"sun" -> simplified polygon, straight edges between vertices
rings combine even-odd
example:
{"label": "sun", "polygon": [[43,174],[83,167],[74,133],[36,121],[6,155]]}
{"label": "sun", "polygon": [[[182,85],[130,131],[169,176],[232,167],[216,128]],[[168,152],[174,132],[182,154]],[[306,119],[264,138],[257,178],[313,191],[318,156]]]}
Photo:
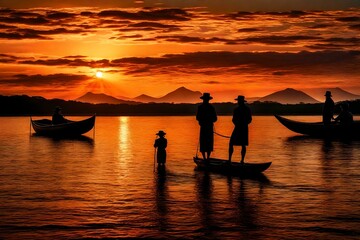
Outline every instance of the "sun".
{"label": "sun", "polygon": [[101,71],[96,71],[95,76],[98,78],[103,78],[103,72]]}

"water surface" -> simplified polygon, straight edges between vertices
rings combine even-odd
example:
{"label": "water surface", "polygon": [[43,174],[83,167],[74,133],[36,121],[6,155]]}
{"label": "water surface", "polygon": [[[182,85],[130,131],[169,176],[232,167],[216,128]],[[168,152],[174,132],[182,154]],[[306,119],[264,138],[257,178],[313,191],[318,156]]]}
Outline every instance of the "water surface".
{"label": "water surface", "polygon": [[[291,132],[277,122],[276,118],[255,116],[250,127],[250,141],[246,161],[251,162],[272,161],[272,165],[260,179],[244,179],[197,171],[192,159],[197,150],[199,128],[193,117],[97,117],[95,132],[91,131],[82,138],[62,140],[36,136],[30,133],[29,119],[25,117],[0,117],[0,239],[27,239],[146,238],[256,239],[357,239],[360,235],[360,141],[328,141],[300,136]],[[154,171],[154,147],[155,133],[159,130],[167,131],[168,149],[167,169],[163,172]],[[227,136],[231,134],[232,128],[231,117],[220,117],[215,126],[218,133]],[[228,139],[216,136],[214,157],[227,158]],[[291,117],[295,119],[310,121],[319,120],[319,117]],[[240,161],[240,148],[235,148],[233,160]]]}

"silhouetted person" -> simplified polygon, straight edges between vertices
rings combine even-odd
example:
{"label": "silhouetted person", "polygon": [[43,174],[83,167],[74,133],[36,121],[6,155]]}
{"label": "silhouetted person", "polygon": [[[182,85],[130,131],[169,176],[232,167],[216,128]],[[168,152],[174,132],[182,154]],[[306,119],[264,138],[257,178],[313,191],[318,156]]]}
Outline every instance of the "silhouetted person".
{"label": "silhouetted person", "polygon": [[61,108],[57,106],[54,111],[54,113],[52,117],[52,124],[60,124],[68,122],[69,121],[65,118],[64,117],[61,112]]}
{"label": "silhouetted person", "polygon": [[[205,93],[199,98],[203,100],[203,102],[200,106],[199,104],[196,117],[196,119],[199,123],[200,127],[200,151],[202,154],[204,160],[209,160],[212,150],[213,152],[214,136],[213,125],[217,120],[217,115],[215,109],[209,102],[212,98],[209,93]],[[207,156],[205,154],[206,152]]]}
{"label": "silhouetted person", "polygon": [[353,116],[351,112],[349,110],[349,104],[345,102],[340,105],[341,111],[340,113],[335,119],[336,122],[341,122],[339,123],[345,126],[350,126],[353,122]]}
{"label": "silhouetted person", "polygon": [[331,97],[332,97],[331,93],[330,91],[326,91],[325,95],[326,97],[325,103],[323,109],[323,123],[326,124],[330,124],[332,119],[334,119],[333,115],[334,113],[334,109],[335,105],[334,102]]}
{"label": "silhouetted person", "polygon": [[246,147],[248,144],[248,126],[251,122],[252,120],[252,116],[250,108],[244,103],[247,102],[244,97],[239,95],[235,100],[239,101],[238,102],[238,107],[235,108],[233,114],[232,122],[233,122],[235,126],[230,139],[229,148],[229,162],[231,162],[232,155],[234,150],[234,145],[238,146],[242,146],[241,153],[241,163],[244,163],[244,160],[246,152]]}
{"label": "silhouetted person", "polygon": [[166,162],[166,155],[167,139],[164,137],[166,133],[163,131],[161,130],[157,133],[155,134],[159,136],[160,137],[155,140],[154,147],[157,148],[157,160],[158,166],[164,166]]}

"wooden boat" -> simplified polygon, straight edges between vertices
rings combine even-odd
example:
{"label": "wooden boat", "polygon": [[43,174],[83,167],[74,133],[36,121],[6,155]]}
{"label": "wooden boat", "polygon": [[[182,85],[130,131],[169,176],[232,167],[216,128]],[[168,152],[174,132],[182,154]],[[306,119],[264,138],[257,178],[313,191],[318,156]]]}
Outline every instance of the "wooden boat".
{"label": "wooden boat", "polygon": [[215,158],[210,158],[208,163],[206,163],[203,159],[198,157],[194,157],[194,161],[199,169],[206,169],[212,171],[221,173],[225,174],[234,175],[244,176],[249,175],[255,175],[260,174],[264,171],[269,168],[272,162],[258,163],[244,163],[242,164],[237,162],[233,162],[229,163],[228,160],[217,159]]}
{"label": "wooden boat", "polygon": [[279,122],[285,126],[285,127],[294,132],[310,136],[319,137],[332,137],[351,138],[360,136],[360,121],[355,121],[349,126],[345,126],[335,122],[327,125],[325,125],[321,122],[301,122],[292,120],[282,117],[278,115],[275,115]]}
{"label": "wooden boat", "polygon": [[31,119],[31,123],[33,128],[37,134],[42,135],[57,137],[70,136],[78,136],[85,133],[89,131],[94,127],[96,114],[95,116],[94,114],[93,116],[87,119],[80,121],[69,121],[65,123],[53,125],[51,120],[48,119],[34,120]]}

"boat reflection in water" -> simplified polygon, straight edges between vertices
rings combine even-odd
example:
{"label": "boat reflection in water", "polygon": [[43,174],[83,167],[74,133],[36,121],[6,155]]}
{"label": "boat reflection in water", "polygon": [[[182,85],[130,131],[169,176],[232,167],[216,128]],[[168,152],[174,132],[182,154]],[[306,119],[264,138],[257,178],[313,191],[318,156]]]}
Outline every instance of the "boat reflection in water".
{"label": "boat reflection in water", "polygon": [[[225,176],[205,171],[196,171],[196,184],[195,186],[198,203],[198,214],[201,220],[200,227],[197,231],[199,233],[198,237],[208,239],[219,239],[228,233],[232,238],[247,239],[251,239],[253,230],[259,233],[264,224],[258,215],[261,211],[258,207],[258,201],[261,201],[261,196],[263,189],[269,182],[261,180],[247,179],[240,178],[236,176]],[[218,194],[227,195],[227,199],[219,199]]]}

